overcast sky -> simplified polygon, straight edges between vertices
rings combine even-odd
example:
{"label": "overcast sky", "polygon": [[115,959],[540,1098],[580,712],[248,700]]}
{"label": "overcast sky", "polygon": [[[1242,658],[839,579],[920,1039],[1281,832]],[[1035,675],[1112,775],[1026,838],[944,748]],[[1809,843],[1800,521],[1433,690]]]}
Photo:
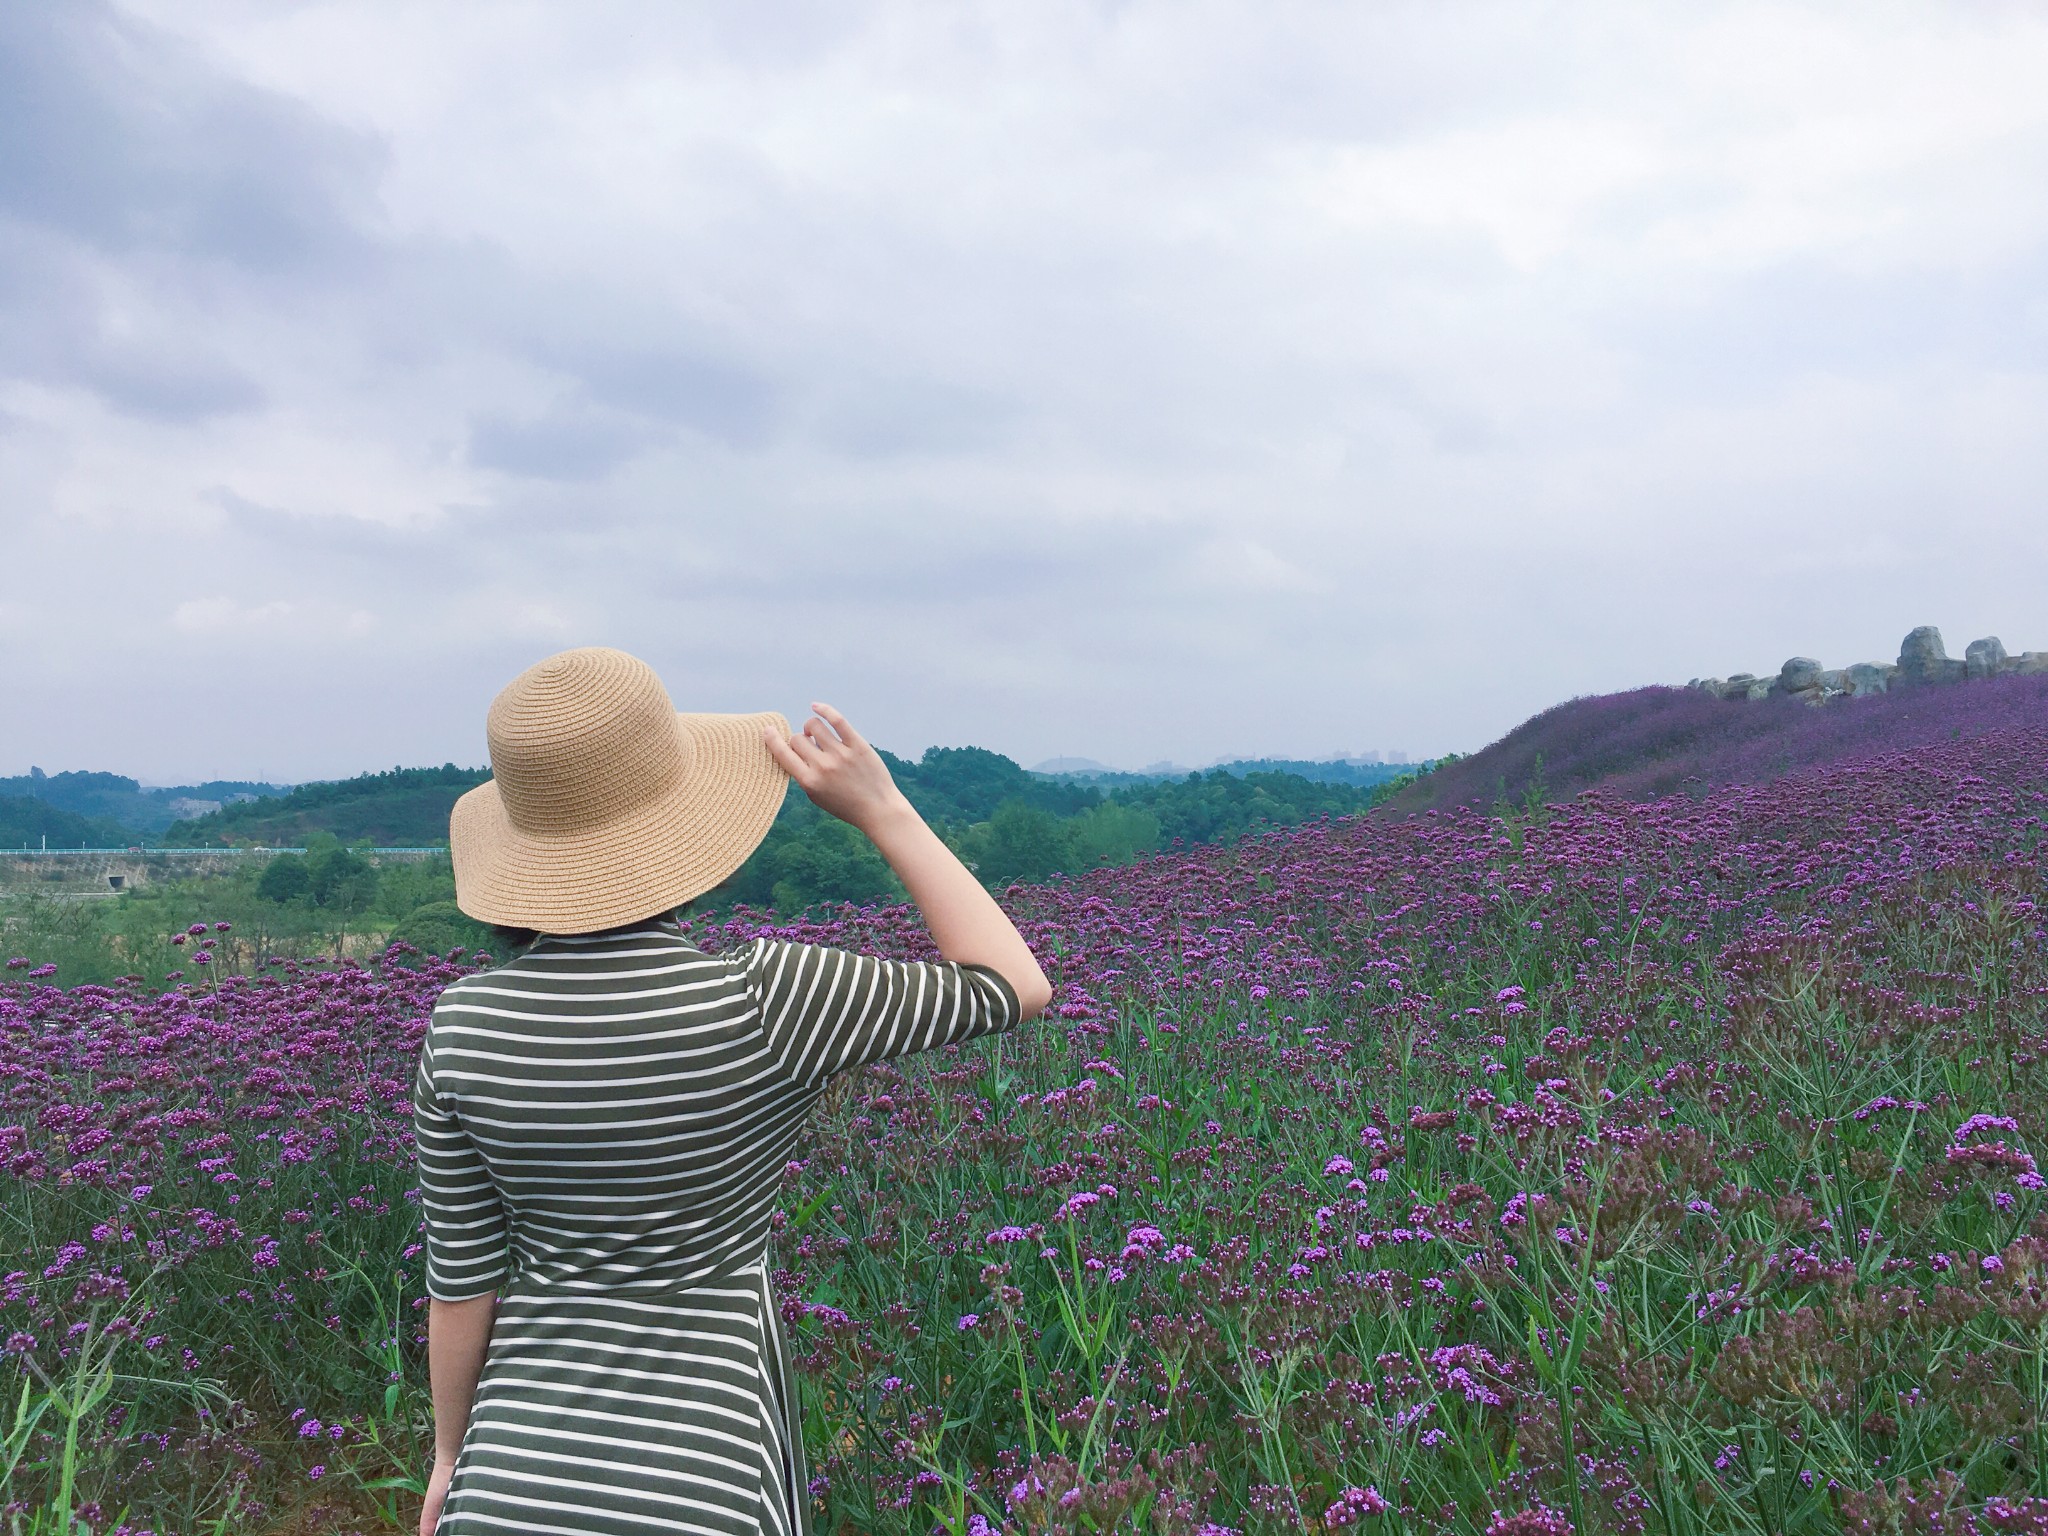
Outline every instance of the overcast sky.
{"label": "overcast sky", "polygon": [[1471,750],[1561,698],[1780,664],[1891,659],[1909,626],[2048,649],[2048,21],[2036,4],[1064,3],[337,3],[69,0],[0,8],[0,773],[102,767],[165,783],[218,775],[303,779],[420,762],[482,763],[487,702],[523,666],[574,644],[620,645],[656,665],[680,709],[843,707],[882,746],[981,743],[1030,762],[1064,752],[1124,765],[1245,754]]}

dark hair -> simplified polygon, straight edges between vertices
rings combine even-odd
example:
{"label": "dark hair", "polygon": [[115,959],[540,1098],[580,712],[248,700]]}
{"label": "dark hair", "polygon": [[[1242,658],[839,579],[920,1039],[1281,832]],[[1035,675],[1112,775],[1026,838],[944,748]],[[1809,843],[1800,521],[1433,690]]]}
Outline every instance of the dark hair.
{"label": "dark hair", "polygon": [[508,957],[515,955],[529,946],[539,937],[539,930],[495,924],[486,924],[492,935],[494,949],[503,951]]}
{"label": "dark hair", "polygon": [[[492,923],[484,925],[491,931],[495,949],[504,951],[509,957],[522,951],[535,942],[540,935],[540,930]],[[667,919],[682,920],[685,908],[679,907],[659,911],[642,920]]]}

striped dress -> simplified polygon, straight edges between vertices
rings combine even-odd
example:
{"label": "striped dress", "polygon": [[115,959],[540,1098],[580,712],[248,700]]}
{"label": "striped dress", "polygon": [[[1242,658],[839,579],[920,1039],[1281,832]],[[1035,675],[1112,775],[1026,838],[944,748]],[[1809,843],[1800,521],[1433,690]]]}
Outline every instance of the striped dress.
{"label": "striped dress", "polygon": [[798,1536],[810,1530],[810,1498],[790,1361],[764,1259],[777,1189],[807,1113],[834,1073],[1012,1027],[1020,1010],[1011,986],[986,966],[882,961],[826,947],[767,940],[714,956],[693,947],[670,917],[586,936],[545,936],[512,962],[450,985],[434,1007],[412,1087],[429,1295],[448,1302],[499,1293],[490,1345],[436,1536],[651,1536],[655,1533]]}

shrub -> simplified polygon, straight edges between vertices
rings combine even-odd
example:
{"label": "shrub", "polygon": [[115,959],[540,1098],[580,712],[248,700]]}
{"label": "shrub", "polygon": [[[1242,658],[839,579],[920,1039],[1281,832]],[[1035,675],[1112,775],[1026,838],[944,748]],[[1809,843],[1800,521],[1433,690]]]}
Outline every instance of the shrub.
{"label": "shrub", "polygon": [[458,948],[469,952],[494,948],[494,930],[469,917],[452,900],[420,906],[401,919],[391,935],[392,941],[408,944],[427,955],[444,956]]}

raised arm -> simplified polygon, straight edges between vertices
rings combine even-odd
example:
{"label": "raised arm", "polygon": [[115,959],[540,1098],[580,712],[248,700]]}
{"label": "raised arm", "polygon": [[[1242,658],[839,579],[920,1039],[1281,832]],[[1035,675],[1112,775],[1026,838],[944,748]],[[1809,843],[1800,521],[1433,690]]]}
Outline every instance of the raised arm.
{"label": "raised arm", "polygon": [[1037,1015],[1051,1001],[1052,989],[1031,951],[1008,916],[923,819],[893,781],[879,755],[835,708],[819,702],[801,731],[784,740],[772,730],[763,733],[769,750],[816,805],[867,834],[917,904],[935,943],[947,961],[988,966],[1012,985],[1025,1020]]}

